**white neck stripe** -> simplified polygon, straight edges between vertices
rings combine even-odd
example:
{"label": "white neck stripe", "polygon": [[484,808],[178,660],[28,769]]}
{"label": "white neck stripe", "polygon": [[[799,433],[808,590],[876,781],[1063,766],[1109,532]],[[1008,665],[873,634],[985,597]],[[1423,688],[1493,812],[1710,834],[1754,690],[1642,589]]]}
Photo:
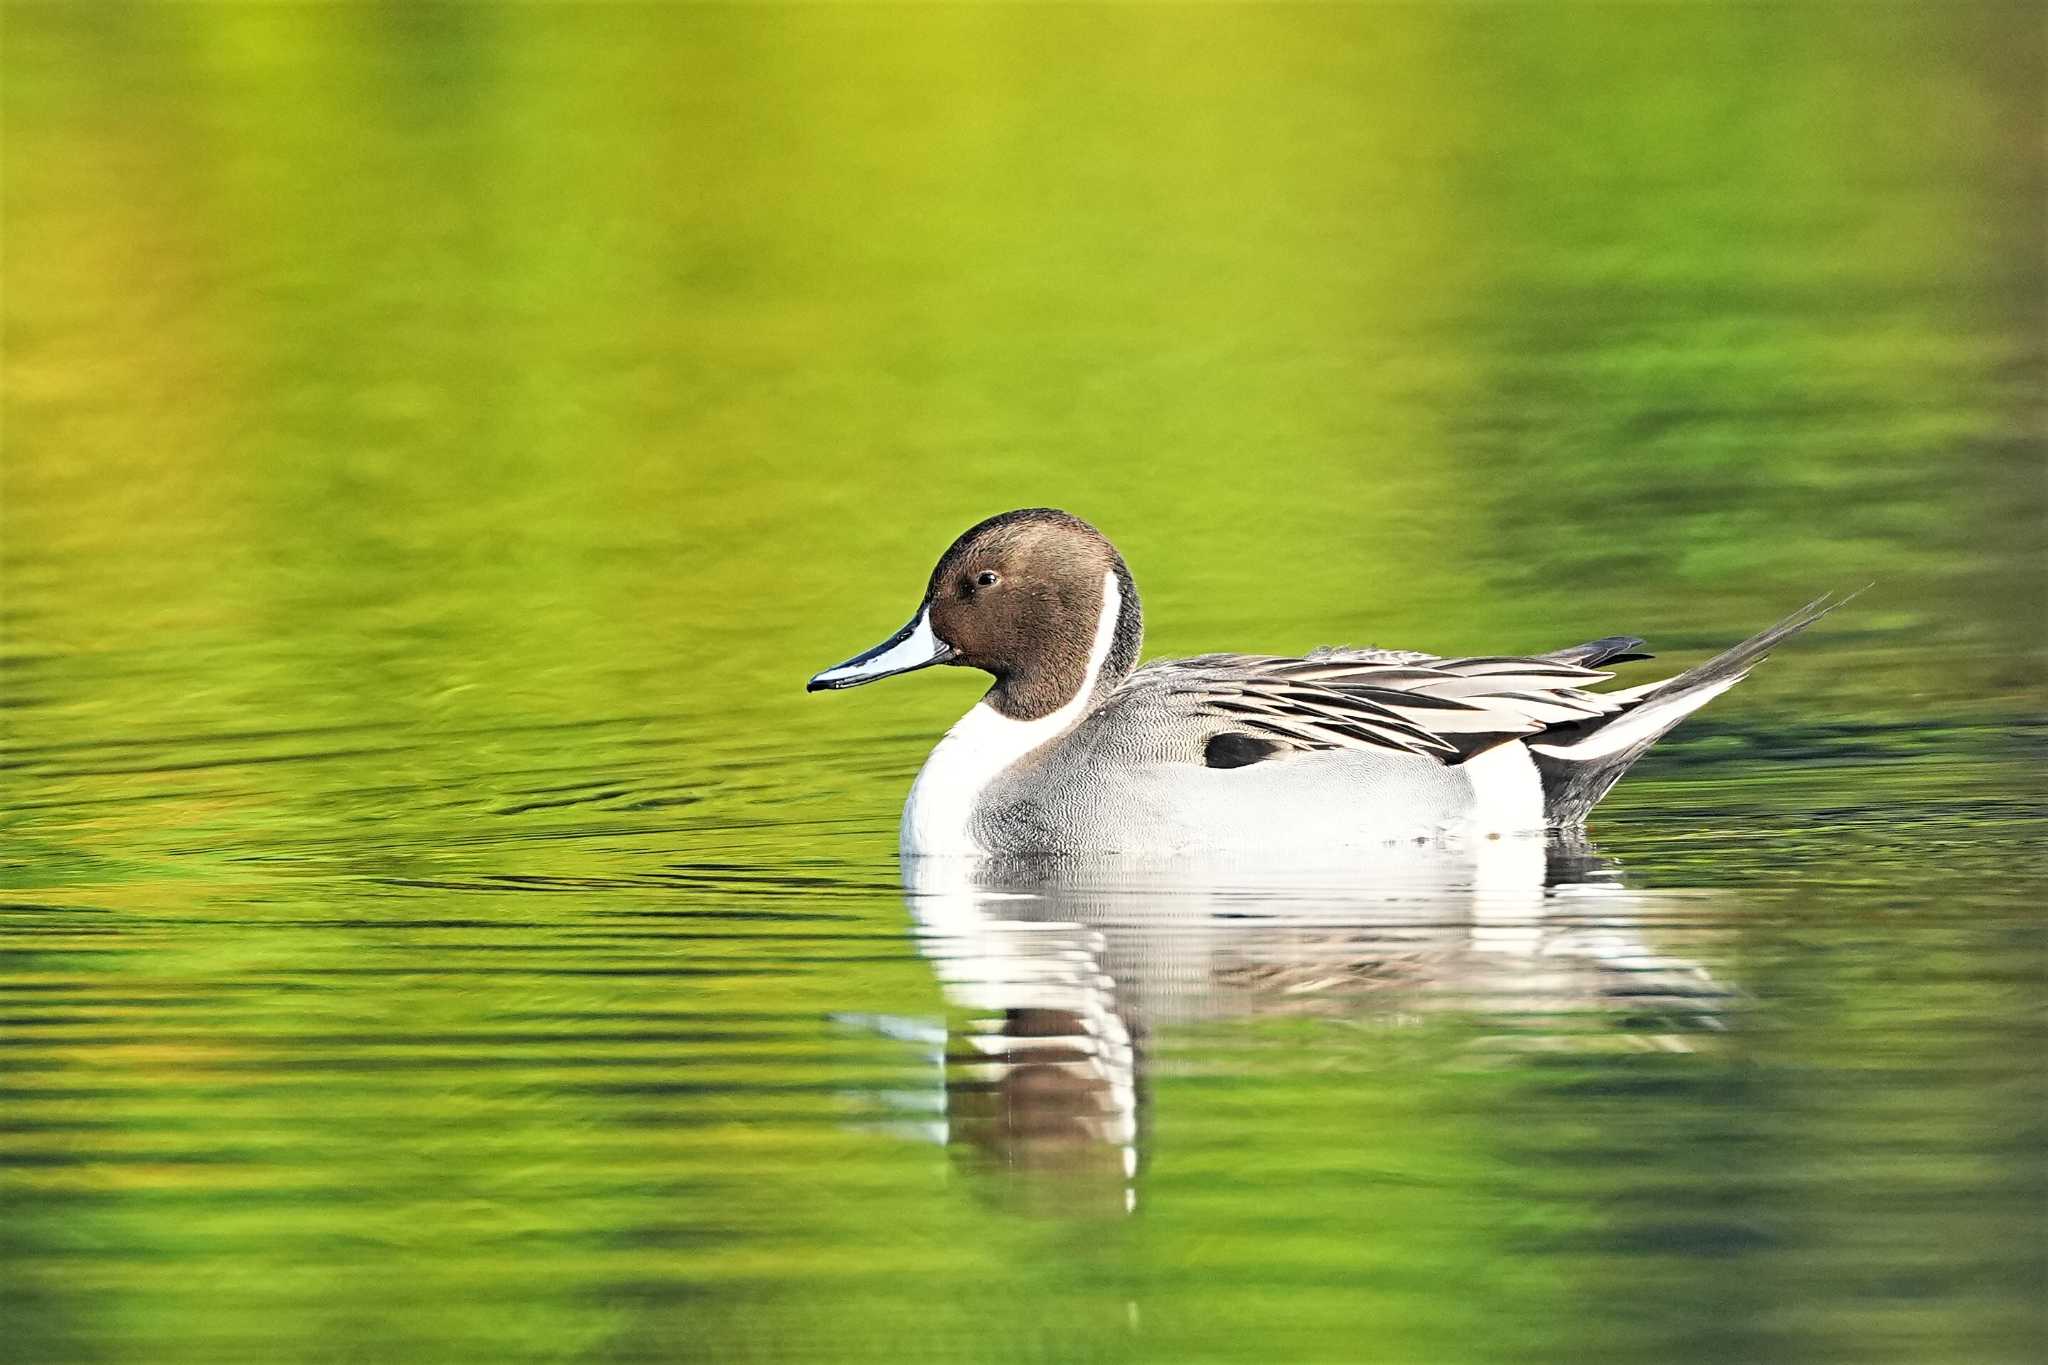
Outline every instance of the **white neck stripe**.
{"label": "white neck stripe", "polygon": [[1101,673],[1116,639],[1122,611],[1120,586],[1114,571],[1105,572],[1102,602],[1086,672],[1079,692],[1061,711],[1080,703],[1084,706],[1091,698],[1099,682]]}

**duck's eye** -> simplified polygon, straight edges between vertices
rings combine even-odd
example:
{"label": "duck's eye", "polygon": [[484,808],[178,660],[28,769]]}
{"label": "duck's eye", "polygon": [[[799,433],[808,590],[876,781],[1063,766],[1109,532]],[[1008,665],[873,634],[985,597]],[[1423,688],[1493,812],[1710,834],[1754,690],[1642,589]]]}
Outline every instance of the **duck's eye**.
{"label": "duck's eye", "polygon": [[1000,581],[1000,576],[994,571],[985,570],[976,575],[975,582],[979,587],[988,588],[996,586]]}

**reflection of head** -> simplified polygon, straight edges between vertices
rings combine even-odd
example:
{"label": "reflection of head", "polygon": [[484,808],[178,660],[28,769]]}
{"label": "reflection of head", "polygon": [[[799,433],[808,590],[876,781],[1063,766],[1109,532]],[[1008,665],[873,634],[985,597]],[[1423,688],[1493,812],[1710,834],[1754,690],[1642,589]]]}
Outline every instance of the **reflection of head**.
{"label": "reflection of head", "polygon": [[946,1071],[948,1130],[956,1151],[972,1151],[977,1162],[1007,1171],[1056,1174],[1062,1212],[1124,1212],[1132,1203],[1129,1182],[1134,1175],[1137,1113],[1133,1059],[1129,1043],[1106,1038],[1080,1013],[1053,1009],[1027,1008],[1007,1011],[987,1027],[949,1040]]}
{"label": "reflection of head", "polygon": [[957,1151],[990,1168],[1058,1174],[1058,1180],[1004,1192],[1010,1197],[1057,1197],[1060,1213],[1126,1211],[1136,1162],[1137,1100],[1133,1046],[1111,975],[1103,969],[1104,935],[1068,924],[995,920],[972,913],[922,940],[952,1004],[968,1013],[967,1020],[948,1031],[945,1072],[948,1139]]}

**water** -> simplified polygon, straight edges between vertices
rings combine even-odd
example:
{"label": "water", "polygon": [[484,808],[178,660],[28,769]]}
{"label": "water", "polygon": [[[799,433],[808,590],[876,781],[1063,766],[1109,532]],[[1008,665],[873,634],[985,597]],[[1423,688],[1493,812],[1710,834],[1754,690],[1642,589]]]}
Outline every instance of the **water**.
{"label": "water", "polygon": [[[2032,7],[1116,9],[10,5],[5,15],[4,892],[0,892],[0,1356],[10,1360],[2019,1361],[2044,1342],[2041,796],[2043,37]],[[1351,866],[1003,866],[903,889],[892,828],[909,775],[976,686],[951,670],[819,698],[801,680],[900,624],[944,541],[988,512],[1047,501],[1096,519],[1132,560],[1156,654],[1369,641],[1476,653],[1640,632],[1676,668],[1827,589],[1878,583],[1673,737],[1601,808],[1589,847],[1415,850]]]}

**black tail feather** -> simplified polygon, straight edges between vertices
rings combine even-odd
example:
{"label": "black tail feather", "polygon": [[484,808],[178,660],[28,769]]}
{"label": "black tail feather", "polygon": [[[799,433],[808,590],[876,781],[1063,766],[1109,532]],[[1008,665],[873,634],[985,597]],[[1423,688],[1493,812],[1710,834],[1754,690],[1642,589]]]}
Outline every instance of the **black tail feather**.
{"label": "black tail feather", "polygon": [[1654,657],[1651,653],[1638,650],[1646,641],[1641,637],[1617,635],[1607,637],[1551,652],[1540,657],[1590,668],[1641,660]]}

